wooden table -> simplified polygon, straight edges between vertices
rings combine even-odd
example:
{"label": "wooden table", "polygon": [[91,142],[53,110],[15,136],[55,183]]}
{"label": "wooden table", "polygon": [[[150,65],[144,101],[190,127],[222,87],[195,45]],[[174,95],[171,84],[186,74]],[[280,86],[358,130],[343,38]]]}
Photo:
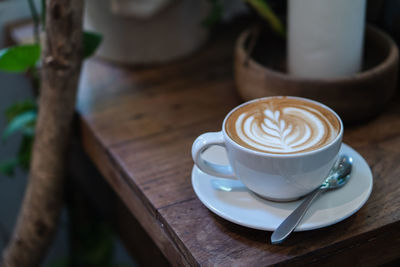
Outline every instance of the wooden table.
{"label": "wooden table", "polygon": [[187,58],[167,65],[148,68],[134,68],[124,67],[97,59],[88,60],[84,66],[77,108],[81,123],[82,142],[85,150],[105,178],[173,266],[183,265],[262,266],[273,264],[319,264],[374,265],[393,261],[400,258],[400,107],[398,99],[389,105],[384,113],[367,123],[358,126],[346,127],[344,141],[360,152],[371,166],[374,177],[373,192],[365,206],[353,216],[335,225],[318,230],[296,233],[285,244],[277,246],[266,243],[266,232],[250,229],[233,224],[213,214],[195,196],[190,180],[193,164],[190,153],[192,142],[202,132],[220,130],[222,121],[227,112],[241,102],[236,93],[232,73],[232,57],[234,40],[237,32],[228,32],[212,40],[198,52]]}

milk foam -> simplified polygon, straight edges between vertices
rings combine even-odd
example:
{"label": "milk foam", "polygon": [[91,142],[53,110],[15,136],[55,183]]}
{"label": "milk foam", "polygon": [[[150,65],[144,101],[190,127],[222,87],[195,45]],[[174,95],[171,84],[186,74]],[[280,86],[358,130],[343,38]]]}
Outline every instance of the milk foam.
{"label": "milk foam", "polygon": [[266,104],[257,106],[253,109],[244,109],[237,117],[234,126],[235,136],[236,140],[241,139],[240,143],[257,150],[265,152],[286,154],[312,150],[317,148],[333,140],[338,135],[338,126],[334,124],[321,113],[321,108],[317,109],[307,103],[303,105],[297,101],[295,105],[284,106],[280,105],[276,106]]}

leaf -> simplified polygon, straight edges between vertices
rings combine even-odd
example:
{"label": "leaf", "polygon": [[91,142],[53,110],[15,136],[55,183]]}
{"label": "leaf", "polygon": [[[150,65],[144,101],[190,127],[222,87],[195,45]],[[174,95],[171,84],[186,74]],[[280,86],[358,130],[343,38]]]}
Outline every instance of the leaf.
{"label": "leaf", "polygon": [[31,131],[35,124],[37,116],[37,112],[35,111],[27,111],[13,118],[7,126],[3,133],[3,137],[2,135],[3,140],[5,140],[12,134],[18,131],[22,131],[24,130]]}
{"label": "leaf", "polygon": [[246,0],[246,2],[256,10],[259,15],[265,19],[273,30],[283,37],[287,36],[286,35],[285,29],[280,19],[279,18],[273,11],[265,0]]}
{"label": "leaf", "polygon": [[18,163],[18,160],[16,159],[8,159],[10,160],[5,160],[1,162],[0,163],[0,173],[1,173],[5,175],[10,177],[14,176],[15,172],[15,169]]}
{"label": "leaf", "polygon": [[18,156],[17,154],[18,163],[22,169],[27,170],[29,169],[30,164],[31,160],[32,150],[34,140],[34,136],[33,135],[31,136],[24,134],[21,143],[19,147]]}
{"label": "leaf", "polygon": [[223,12],[223,8],[221,2],[218,0],[209,0],[209,1],[211,4],[211,8],[210,12],[206,18],[202,21],[202,25],[207,28],[209,28],[221,21],[222,16]]}
{"label": "leaf", "polygon": [[[41,49],[39,44],[29,44],[25,45],[14,46],[0,50],[0,71],[13,72],[24,72],[29,68],[35,66],[40,57],[40,51]],[[83,41],[84,58],[91,56],[95,52],[102,40],[102,36],[100,34],[92,32],[84,32]]]}
{"label": "leaf", "polygon": [[29,68],[35,66],[36,62],[40,59],[40,46],[37,44],[28,44],[26,45],[22,45],[14,46],[0,50],[0,71],[13,72],[24,72]]}
{"label": "leaf", "polygon": [[102,40],[102,35],[99,34],[94,32],[85,31],[84,33],[83,40],[83,52],[84,58],[90,57],[96,50],[100,44]]}
{"label": "leaf", "polygon": [[38,107],[35,101],[30,99],[22,101],[20,101],[15,103],[7,108],[5,112],[5,116],[7,120],[8,124],[10,122],[17,116],[28,111],[37,111]]}

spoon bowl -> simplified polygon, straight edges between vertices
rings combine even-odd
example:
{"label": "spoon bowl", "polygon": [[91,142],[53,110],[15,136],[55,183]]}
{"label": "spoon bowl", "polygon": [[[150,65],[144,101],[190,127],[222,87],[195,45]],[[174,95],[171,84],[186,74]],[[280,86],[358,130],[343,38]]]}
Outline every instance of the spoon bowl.
{"label": "spoon bowl", "polygon": [[352,165],[353,159],[350,157],[346,155],[342,155],[339,159],[337,163],[332,169],[330,173],[321,186],[320,189],[327,189],[329,190],[338,188],[344,186],[347,182],[349,180],[352,169]]}

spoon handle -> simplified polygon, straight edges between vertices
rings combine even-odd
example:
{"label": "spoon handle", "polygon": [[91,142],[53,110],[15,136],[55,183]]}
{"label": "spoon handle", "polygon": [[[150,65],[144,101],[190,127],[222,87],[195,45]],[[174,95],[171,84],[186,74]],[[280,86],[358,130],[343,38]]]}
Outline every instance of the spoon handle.
{"label": "spoon handle", "polygon": [[278,244],[284,241],[289,235],[296,227],[304,216],[306,212],[312,203],[319,195],[326,190],[322,188],[318,188],[311,193],[289,216],[285,219],[273,233],[271,236],[271,244]]}

